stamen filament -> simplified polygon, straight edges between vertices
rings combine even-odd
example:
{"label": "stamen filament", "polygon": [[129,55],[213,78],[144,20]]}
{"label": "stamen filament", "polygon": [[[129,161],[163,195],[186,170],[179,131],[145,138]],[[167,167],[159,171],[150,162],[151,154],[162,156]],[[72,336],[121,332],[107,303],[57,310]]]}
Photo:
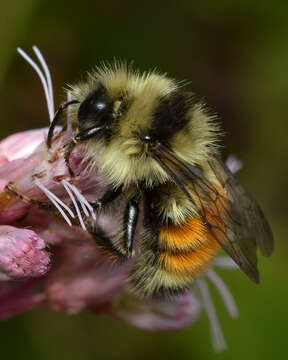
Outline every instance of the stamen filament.
{"label": "stamen filament", "polygon": [[229,269],[239,269],[239,267],[232,258],[223,256],[219,256],[221,257],[217,257],[214,262],[214,266],[216,266],[220,268]]}
{"label": "stamen filament", "polygon": [[238,315],[238,309],[233,297],[232,297],[231,293],[226,285],[223,281],[214,270],[211,269],[207,271],[207,276],[213,284],[214,284],[222,298],[224,303],[225,303],[227,310],[231,317],[237,317]]}
{"label": "stamen filament", "polygon": [[41,64],[43,69],[46,76],[46,80],[50,97],[50,102],[51,112],[54,116],[55,111],[54,110],[54,99],[53,90],[52,79],[50,71],[48,66],[41,52],[38,48],[38,47],[34,45],[32,48],[37,57]]}
{"label": "stamen filament", "polygon": [[[87,200],[80,192],[77,188],[77,187],[69,183],[69,187],[71,188],[78,199],[86,216],[92,216],[93,219],[96,220],[96,215],[95,215],[93,207],[91,206]],[[90,212],[90,214],[88,213]],[[89,212],[88,211],[89,209]]]}
{"label": "stamen filament", "polygon": [[[72,124],[70,120],[71,114],[71,107],[68,107],[66,111],[67,121],[67,130],[69,133],[72,129]],[[67,102],[70,102],[72,99],[72,95],[70,91],[67,91]]]}
{"label": "stamen filament", "polygon": [[220,351],[225,350],[227,346],[225,341],[223,335],[218,319],[214,305],[207,285],[204,279],[199,278],[195,280],[195,281],[202,297],[204,307],[207,313],[210,324],[211,333],[212,337],[213,345],[216,351]]}
{"label": "stamen filament", "polygon": [[54,114],[53,110],[54,104],[52,106],[52,100],[50,97],[50,93],[47,81],[40,68],[32,58],[24,52],[21,48],[17,48],[18,53],[32,66],[38,75],[41,81],[44,91],[47,104],[48,111],[50,122],[53,120]]}
{"label": "stamen filament", "polygon": [[71,199],[74,206],[76,210],[82,229],[85,231],[87,230],[79,208],[74,196],[69,187],[70,184],[67,181],[63,180],[62,179],[62,183],[68,194]]}
{"label": "stamen filament", "polygon": [[61,207],[62,206],[69,214],[72,218],[75,218],[75,216],[71,209],[61,200],[55,195],[50,191],[42,184],[41,185],[40,181],[37,179],[34,180],[35,183],[44,193],[50,200],[55,206],[59,211],[63,217],[70,226],[72,226],[71,220],[68,217],[64,211]]}

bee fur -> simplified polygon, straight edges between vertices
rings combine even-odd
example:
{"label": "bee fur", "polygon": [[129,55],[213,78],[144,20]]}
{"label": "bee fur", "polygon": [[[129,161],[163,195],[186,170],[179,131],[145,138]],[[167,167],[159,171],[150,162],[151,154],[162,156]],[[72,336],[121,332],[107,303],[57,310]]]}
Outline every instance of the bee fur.
{"label": "bee fur", "polygon": [[[262,237],[260,250],[265,247],[265,255],[270,255],[274,246],[271,230],[264,236],[260,229],[270,229],[266,220],[254,201],[232,177],[227,168],[218,161],[220,139],[222,134],[217,119],[207,111],[205,105],[192,93],[186,90],[182,83],[156,71],[141,73],[125,63],[116,62],[112,64],[105,64],[89,73],[86,80],[70,86],[68,90],[73,101],[73,108],[69,115],[75,134],[71,144],[82,148],[92,170],[95,166],[113,188],[118,190],[122,200],[123,217],[121,226],[117,223],[117,246],[113,242],[113,229],[100,229],[102,237],[107,242],[107,248],[114,249],[127,258],[136,254],[136,258],[131,270],[129,281],[131,291],[139,297],[172,295],[183,291],[189,287],[195,278],[205,272],[222,246],[254,282],[258,280],[255,236]],[[108,206],[112,217],[120,212],[116,198],[99,210],[100,218]],[[251,216],[245,218],[243,206],[251,210]],[[234,213],[239,219],[233,222]],[[139,214],[139,209],[143,209],[143,216]]]}

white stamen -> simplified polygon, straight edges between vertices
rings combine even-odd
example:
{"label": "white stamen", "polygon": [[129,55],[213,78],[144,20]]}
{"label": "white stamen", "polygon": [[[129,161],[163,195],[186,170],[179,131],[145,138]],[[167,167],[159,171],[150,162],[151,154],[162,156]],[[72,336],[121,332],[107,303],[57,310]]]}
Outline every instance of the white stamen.
{"label": "white stamen", "polygon": [[214,270],[211,269],[207,271],[207,276],[210,280],[215,286],[218,290],[226,306],[227,310],[231,317],[237,317],[238,315],[238,309],[233,297],[232,296],[227,286]]}
{"label": "white stamen", "polygon": [[[68,107],[66,111],[67,117],[67,132],[69,133],[72,129],[72,124],[70,120],[71,116],[71,107]],[[70,91],[68,91],[67,94],[67,102],[70,102],[72,99],[72,95]]]}
{"label": "white stamen", "polygon": [[68,182],[64,180],[66,184],[73,192],[76,196],[78,201],[79,201],[83,211],[85,215],[89,217],[90,215],[84,204],[82,202],[80,198],[79,197],[79,190],[77,194],[77,190],[75,193],[75,189],[77,189],[77,188],[73,186],[73,185]]}
{"label": "white stamen", "polygon": [[69,214],[72,218],[75,218],[75,216],[71,209],[61,200],[55,195],[50,191],[42,184],[41,185],[40,181],[37,179],[34,180],[35,183],[44,193],[50,200],[55,206],[59,211],[63,217],[70,226],[72,226],[71,220],[68,217],[64,211],[61,207],[62,206]]}
{"label": "white stamen", "polygon": [[239,269],[238,265],[236,264],[232,258],[223,256],[218,256],[214,261],[214,266],[216,266],[220,268],[229,269]]}
{"label": "white stamen", "polygon": [[72,218],[75,218],[75,216],[72,210],[59,198],[49,190],[42,184],[40,183],[38,179],[35,179],[35,183],[40,187],[41,185],[41,189],[43,189],[58,203],[67,211]]}
{"label": "white stamen", "polygon": [[85,204],[82,201],[82,200],[79,195],[80,193],[78,189],[74,186],[68,182],[69,186],[74,193],[81,205],[83,211],[86,216],[90,216],[90,215],[87,209],[86,208]]}
{"label": "white stamen", "polygon": [[225,350],[227,346],[225,342],[219,322],[217,316],[213,302],[210,295],[208,287],[204,279],[199,278],[195,280],[195,281],[198,287],[203,300],[203,304],[205,309],[207,313],[210,324],[211,333],[212,337],[213,345],[216,351],[220,351]]}
{"label": "white stamen", "polygon": [[77,188],[77,187],[69,183],[69,186],[74,193],[78,199],[86,216],[92,216],[93,219],[96,220],[96,215],[95,215],[93,207],[91,206],[87,200],[80,192]]}
{"label": "white stamen", "polygon": [[243,162],[240,160],[234,155],[229,155],[226,161],[226,165],[233,174],[237,173],[243,166]]}
{"label": "white stamen", "polygon": [[82,229],[85,231],[87,230],[79,208],[74,196],[69,187],[70,187],[70,185],[66,180],[62,180],[62,183],[68,194],[72,201],[77,213],[77,215],[79,219]]}
{"label": "white stamen", "polygon": [[58,210],[61,214],[65,220],[68,224],[70,226],[72,226],[72,224],[70,220],[65,213],[58,203],[51,197],[50,196],[50,195],[45,192],[46,191],[42,189],[42,190],[45,194]]}
{"label": "white stamen", "polygon": [[50,97],[50,93],[47,81],[40,68],[32,58],[27,55],[21,48],[17,48],[18,53],[32,66],[38,75],[41,81],[44,91],[47,104],[48,112],[50,121],[52,121],[54,116],[53,107],[54,109],[54,104],[52,104],[52,100]]}
{"label": "white stamen", "polygon": [[32,48],[37,57],[41,64],[45,74],[48,87],[49,94],[50,96],[50,100],[51,112],[53,115],[54,117],[54,99],[53,90],[52,79],[50,71],[46,62],[41,52],[38,48],[38,47],[34,45]]}

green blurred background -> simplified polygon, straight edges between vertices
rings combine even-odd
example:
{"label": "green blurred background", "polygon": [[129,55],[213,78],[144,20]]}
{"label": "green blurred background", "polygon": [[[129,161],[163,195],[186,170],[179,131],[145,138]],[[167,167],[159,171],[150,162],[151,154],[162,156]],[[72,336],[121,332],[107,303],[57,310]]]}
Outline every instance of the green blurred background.
{"label": "green blurred background", "polygon": [[35,43],[42,50],[52,70],[57,104],[63,100],[63,85],[80,79],[82,74],[103,59],[122,58],[133,60],[140,69],[156,67],[180,79],[189,79],[193,90],[206,97],[208,103],[221,117],[226,134],[224,154],[235,153],[244,161],[245,166],[238,176],[260,202],[272,225],[276,241],[276,251],[272,259],[259,259],[263,283],[259,286],[254,285],[241,273],[221,272],[235,297],[240,309],[240,318],[234,321],[229,318],[218,296],[214,296],[220,320],[230,349],[222,354],[215,354],[212,349],[207,318],[203,313],[197,324],[185,330],[167,333],[149,333],[129,327],[103,316],[96,317],[88,313],[70,316],[45,309],[39,309],[0,323],[1,358],[42,359],[120,359],[234,359],[287,359],[287,332],[288,328],[287,297],[288,266],[287,223],[288,140],[285,131],[288,131],[287,111],[288,77],[288,1],[282,1],[182,1],[120,1],[116,2],[92,1],[21,0],[1,3],[0,26],[1,53],[0,60],[0,92],[1,138],[13,132],[48,125],[48,119],[40,82],[33,71],[16,52],[15,47],[20,46],[28,52]]}

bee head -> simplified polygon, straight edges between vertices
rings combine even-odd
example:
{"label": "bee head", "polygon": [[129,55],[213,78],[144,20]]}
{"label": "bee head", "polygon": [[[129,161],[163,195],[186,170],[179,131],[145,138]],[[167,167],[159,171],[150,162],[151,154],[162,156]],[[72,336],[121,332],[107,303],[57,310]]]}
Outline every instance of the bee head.
{"label": "bee head", "polygon": [[80,84],[72,89],[72,95],[80,101],[77,116],[77,129],[75,138],[76,142],[83,143],[86,149],[87,157],[110,178],[115,185],[127,185],[134,183],[145,182],[149,185],[166,182],[169,177],[163,169],[155,160],[155,155],[163,145],[184,159],[190,162],[209,150],[203,150],[211,139],[211,135],[214,129],[210,124],[209,118],[203,112],[200,105],[194,99],[193,95],[184,91],[175,81],[164,76],[154,73],[140,74],[127,69],[127,67],[119,67],[114,69],[99,70],[90,77],[90,82]]}

